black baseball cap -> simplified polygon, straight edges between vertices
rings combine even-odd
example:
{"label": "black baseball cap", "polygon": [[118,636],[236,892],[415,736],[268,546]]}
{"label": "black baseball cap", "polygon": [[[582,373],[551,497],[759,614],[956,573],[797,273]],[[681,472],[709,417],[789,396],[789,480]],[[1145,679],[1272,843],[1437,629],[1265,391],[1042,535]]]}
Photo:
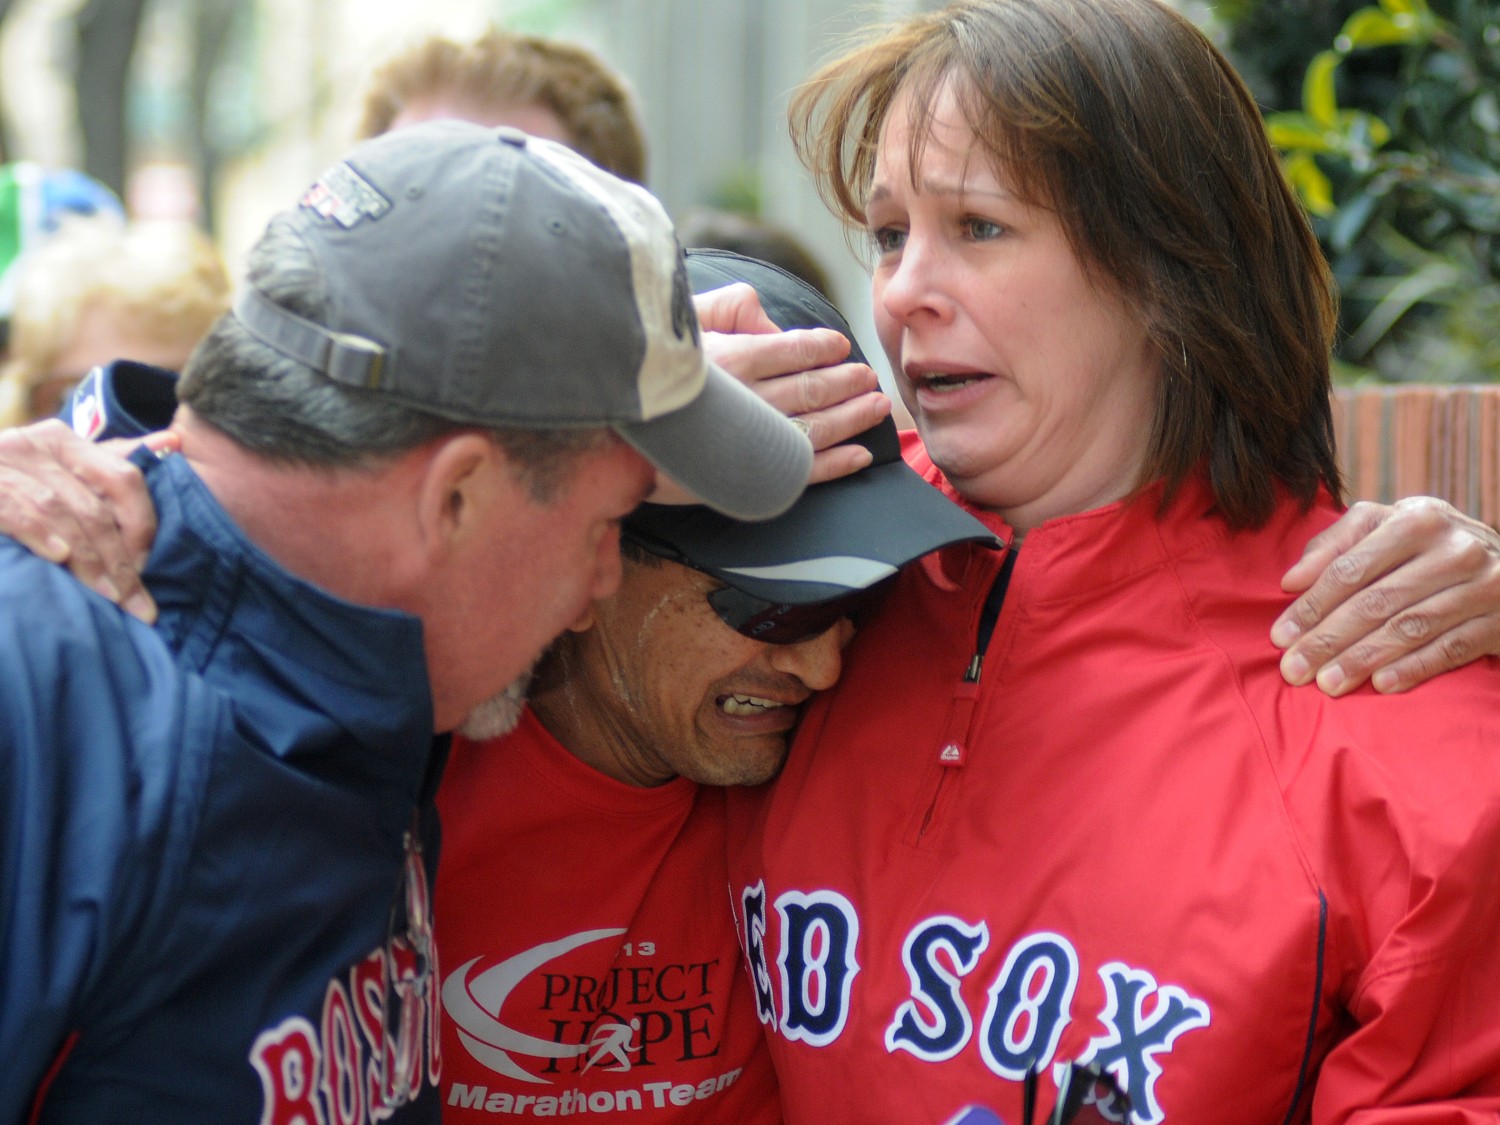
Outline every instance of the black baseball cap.
{"label": "black baseball cap", "polygon": [[[642,504],[624,522],[624,533],[651,553],[670,557],[764,601],[793,605],[832,600],[873,586],[921,555],[964,540],[999,546],[994,533],[944,496],[903,462],[895,423],[889,418],[850,440],[872,451],[873,464],[847,477],[811,486],[787,513],[766,522],[747,523],[727,518],[701,506]],[[782,328],[831,327],[851,339],[850,361],[865,362],[845,317],[814,287],[775,266],[732,252],[713,249],[688,249],[686,274],[695,294],[740,281],[753,285],[769,318]]]}

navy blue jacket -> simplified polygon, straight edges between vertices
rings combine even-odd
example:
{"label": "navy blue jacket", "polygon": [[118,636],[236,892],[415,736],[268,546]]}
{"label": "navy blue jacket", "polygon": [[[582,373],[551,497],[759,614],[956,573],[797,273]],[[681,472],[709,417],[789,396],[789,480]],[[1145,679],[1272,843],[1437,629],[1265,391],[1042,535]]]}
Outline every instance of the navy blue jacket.
{"label": "navy blue jacket", "polygon": [[42,1085],[44,1122],[148,1122],[363,1121],[403,1070],[422,1094],[393,1120],[437,1120],[436,1059],[427,1050],[436,968],[423,957],[421,914],[436,847],[421,856],[407,845],[419,809],[422,835],[436,830],[427,804],[441,768],[443,741],[435,741],[419,621],[406,615],[349,605],[288,574],[247,541],[181,457],[145,465],[161,527],[144,577],[161,610],[155,629],[127,616],[55,567],[0,536],[0,1060],[0,1123],[24,1120]]}

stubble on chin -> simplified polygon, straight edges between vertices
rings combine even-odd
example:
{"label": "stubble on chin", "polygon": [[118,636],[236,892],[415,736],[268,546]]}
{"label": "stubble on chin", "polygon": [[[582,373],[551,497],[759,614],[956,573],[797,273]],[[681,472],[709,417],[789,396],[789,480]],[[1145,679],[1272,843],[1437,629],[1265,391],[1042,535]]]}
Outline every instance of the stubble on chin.
{"label": "stubble on chin", "polygon": [[471,741],[483,741],[500,737],[512,732],[520,722],[534,668],[526,671],[499,693],[475,707],[458,728],[458,734]]}

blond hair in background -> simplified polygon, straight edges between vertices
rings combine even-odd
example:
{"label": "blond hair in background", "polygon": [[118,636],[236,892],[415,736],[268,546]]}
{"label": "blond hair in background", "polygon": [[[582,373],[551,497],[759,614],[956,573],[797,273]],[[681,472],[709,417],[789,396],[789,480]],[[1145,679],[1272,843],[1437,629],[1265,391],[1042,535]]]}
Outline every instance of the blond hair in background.
{"label": "blond hair in background", "polygon": [[230,285],[220,254],[205,234],[189,223],[156,221],[124,223],[109,216],[69,219],[57,235],[25,259],[18,277],[8,362],[0,370],[0,426],[15,425],[54,414],[66,392],[96,364],[130,358],[180,371],[195,345],[228,306]]}
{"label": "blond hair in background", "polygon": [[484,124],[514,124],[545,136],[552,132],[515,117],[517,111],[540,110],[555,121],[563,135],[551,136],[622,179],[644,184],[646,173],[646,143],[633,98],[623,77],[587,49],[564,41],[515,34],[493,28],[469,44],[434,36],[389,59],[375,71],[365,94],[357,136],[364,140],[411,121],[436,116],[456,117]]}

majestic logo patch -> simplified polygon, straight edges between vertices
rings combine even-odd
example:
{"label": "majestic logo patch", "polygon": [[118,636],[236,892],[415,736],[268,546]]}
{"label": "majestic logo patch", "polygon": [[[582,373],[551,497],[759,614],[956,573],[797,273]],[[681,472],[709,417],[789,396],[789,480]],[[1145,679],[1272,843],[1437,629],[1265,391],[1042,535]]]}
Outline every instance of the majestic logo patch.
{"label": "majestic logo patch", "polygon": [[367,218],[377,220],[391,208],[391,202],[357,173],[346,163],[340,163],[324,174],[302,197],[300,205],[346,228],[351,228]]}

